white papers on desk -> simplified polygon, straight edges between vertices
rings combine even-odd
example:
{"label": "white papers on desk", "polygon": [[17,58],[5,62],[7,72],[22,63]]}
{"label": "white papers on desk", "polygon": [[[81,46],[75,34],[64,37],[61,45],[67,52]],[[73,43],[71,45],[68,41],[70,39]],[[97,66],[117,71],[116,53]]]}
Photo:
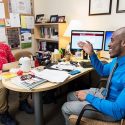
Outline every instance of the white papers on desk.
{"label": "white papers on desk", "polygon": [[67,73],[69,72],[64,71],[54,70],[46,69],[44,70],[40,72],[39,72],[35,70],[31,71],[35,73],[35,76],[37,76],[41,78],[45,79],[51,82],[56,82],[57,83],[65,81],[65,80],[71,75]]}
{"label": "white papers on desk", "polygon": [[74,65],[68,64],[56,64],[52,66],[51,67],[51,68],[61,70],[74,70],[76,67]]}

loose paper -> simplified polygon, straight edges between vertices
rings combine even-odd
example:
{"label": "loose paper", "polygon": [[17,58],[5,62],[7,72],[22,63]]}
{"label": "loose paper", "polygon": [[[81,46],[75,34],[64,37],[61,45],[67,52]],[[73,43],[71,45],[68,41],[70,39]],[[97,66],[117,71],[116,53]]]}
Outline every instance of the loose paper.
{"label": "loose paper", "polygon": [[54,70],[44,69],[46,70],[44,70],[40,72],[33,70],[32,71],[35,75],[39,77],[47,80],[51,82],[55,82],[58,83],[63,82],[71,75],[67,73],[69,72],[64,71]]}
{"label": "loose paper", "polygon": [[20,19],[19,14],[15,13],[10,13],[10,23],[11,27],[20,27]]}
{"label": "loose paper", "polygon": [[5,27],[0,27],[0,42],[7,42],[6,34],[5,31]]}
{"label": "loose paper", "polygon": [[10,6],[11,4],[10,10],[11,8],[10,12],[14,13],[25,14],[31,14],[31,1],[29,0],[10,0]]}
{"label": "loose paper", "polygon": [[34,27],[34,17],[32,16],[21,16],[21,27],[24,28],[29,29],[33,29]]}
{"label": "loose paper", "polygon": [[3,3],[0,3],[0,18],[3,18],[1,19],[5,18],[5,14],[4,5]]}

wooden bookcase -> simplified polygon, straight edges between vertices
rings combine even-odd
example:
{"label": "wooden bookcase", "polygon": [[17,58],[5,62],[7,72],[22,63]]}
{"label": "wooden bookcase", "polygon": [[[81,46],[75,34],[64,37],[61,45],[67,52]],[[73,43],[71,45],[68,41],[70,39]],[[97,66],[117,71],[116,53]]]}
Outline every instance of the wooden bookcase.
{"label": "wooden bookcase", "polygon": [[35,24],[34,35],[35,39],[37,43],[38,46],[39,42],[44,42],[52,44],[56,43],[58,47],[58,49],[62,48],[65,49],[69,41],[68,40],[68,39],[63,36],[66,29],[67,25],[66,23],[37,23],[39,24]]}

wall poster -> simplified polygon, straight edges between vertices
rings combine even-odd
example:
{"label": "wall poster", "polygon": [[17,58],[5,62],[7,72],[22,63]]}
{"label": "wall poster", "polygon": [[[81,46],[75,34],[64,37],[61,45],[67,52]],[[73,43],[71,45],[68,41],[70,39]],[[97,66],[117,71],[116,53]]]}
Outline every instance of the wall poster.
{"label": "wall poster", "polygon": [[13,49],[19,48],[20,46],[19,32],[19,28],[7,28],[6,31],[7,31],[8,43],[11,47]]}
{"label": "wall poster", "polygon": [[21,31],[21,37],[20,35],[21,39],[21,47],[22,49],[26,48],[30,48],[32,45],[32,41],[31,30],[29,29],[21,29],[20,33]]}

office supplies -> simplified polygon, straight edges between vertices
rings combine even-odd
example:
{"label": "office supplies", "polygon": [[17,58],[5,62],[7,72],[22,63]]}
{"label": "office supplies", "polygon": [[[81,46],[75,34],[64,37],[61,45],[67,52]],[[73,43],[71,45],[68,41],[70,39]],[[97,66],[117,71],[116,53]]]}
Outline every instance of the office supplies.
{"label": "office supplies", "polygon": [[16,73],[6,72],[5,72],[1,74],[2,78],[7,79],[14,77],[18,76],[17,75]]}
{"label": "office supplies", "polygon": [[71,71],[75,69],[75,66],[70,64],[56,64],[52,66],[51,67],[51,68],[61,70],[67,70]]}
{"label": "office supplies", "polygon": [[80,73],[80,71],[78,70],[74,70],[69,72],[70,75],[74,75]]}
{"label": "office supplies", "polygon": [[70,61],[70,64],[77,66],[78,66],[78,62],[76,61]]}

